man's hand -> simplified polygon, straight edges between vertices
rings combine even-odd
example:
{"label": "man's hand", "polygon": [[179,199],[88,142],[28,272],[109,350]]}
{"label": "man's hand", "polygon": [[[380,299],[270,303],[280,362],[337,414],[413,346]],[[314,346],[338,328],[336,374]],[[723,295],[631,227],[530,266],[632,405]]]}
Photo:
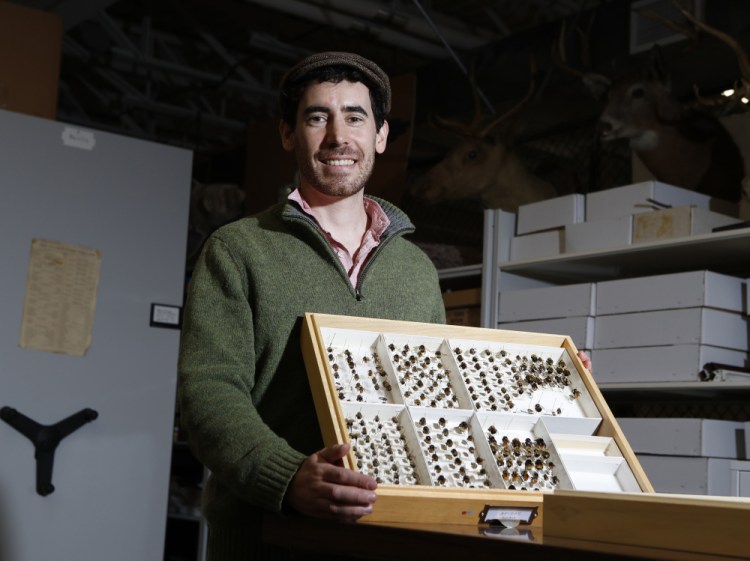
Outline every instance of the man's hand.
{"label": "man's hand", "polygon": [[587,370],[591,371],[592,369],[592,362],[589,356],[583,351],[578,351],[578,356],[581,361],[582,361],[583,365]]}
{"label": "man's hand", "polygon": [[342,444],[323,449],[309,456],[303,463],[291,481],[285,497],[287,504],[302,514],[321,518],[334,519],[342,521],[353,521],[372,512],[372,505],[376,499],[375,491],[377,484],[374,479],[366,475],[344,468],[341,461],[349,451],[350,444]]}

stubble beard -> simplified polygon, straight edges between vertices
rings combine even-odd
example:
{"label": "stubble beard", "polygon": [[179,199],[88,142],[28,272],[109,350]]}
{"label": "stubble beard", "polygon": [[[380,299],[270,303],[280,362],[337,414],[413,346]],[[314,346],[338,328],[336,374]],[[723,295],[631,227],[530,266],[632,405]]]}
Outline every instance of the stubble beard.
{"label": "stubble beard", "polygon": [[[356,154],[358,173],[339,176],[325,173],[325,165],[319,162],[320,153],[313,155],[312,159],[297,153],[297,163],[301,175],[314,189],[328,196],[343,197],[351,196],[363,190],[372,173],[374,165],[374,154]],[[346,158],[346,153],[339,153],[334,150],[330,154],[326,154],[327,159],[333,156]]]}

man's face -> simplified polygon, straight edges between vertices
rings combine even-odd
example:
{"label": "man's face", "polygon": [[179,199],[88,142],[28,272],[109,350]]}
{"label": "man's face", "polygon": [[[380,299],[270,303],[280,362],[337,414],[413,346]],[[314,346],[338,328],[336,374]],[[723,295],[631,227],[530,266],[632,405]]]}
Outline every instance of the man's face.
{"label": "man's face", "polygon": [[386,122],[377,132],[368,89],[363,83],[344,81],[337,83],[326,82],[310,84],[303,94],[298,107],[296,128],[292,129],[283,120],[280,127],[283,148],[294,151],[304,187],[309,186],[328,196],[345,197],[356,193],[363,189],[372,172],[376,153],[382,153],[386,146],[388,127]]}

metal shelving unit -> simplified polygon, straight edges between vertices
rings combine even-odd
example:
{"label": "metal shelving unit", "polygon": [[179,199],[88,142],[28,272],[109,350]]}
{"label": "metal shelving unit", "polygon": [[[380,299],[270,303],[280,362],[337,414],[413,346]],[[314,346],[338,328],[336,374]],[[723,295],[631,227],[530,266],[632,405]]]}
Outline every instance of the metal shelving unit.
{"label": "metal shelving unit", "polygon": [[[505,290],[605,280],[707,269],[721,273],[746,277],[750,276],[750,227],[668,240],[636,244],[596,251],[562,254],[546,258],[510,261],[510,241],[515,232],[516,215],[500,210],[485,210],[485,240],[483,273],[482,326],[497,327],[497,304],[500,291]],[[742,380],[680,383],[646,383],[600,384],[600,389],[611,399],[643,400],[668,399],[687,399],[692,400],[749,398],[750,394],[750,376],[746,382]]]}

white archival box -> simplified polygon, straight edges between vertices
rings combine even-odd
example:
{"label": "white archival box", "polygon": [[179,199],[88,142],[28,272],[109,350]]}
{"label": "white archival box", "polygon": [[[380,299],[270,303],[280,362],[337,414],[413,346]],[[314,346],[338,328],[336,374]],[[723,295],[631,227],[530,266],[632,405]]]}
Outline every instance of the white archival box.
{"label": "white archival box", "polygon": [[510,258],[512,261],[517,260],[528,260],[559,255],[562,251],[563,247],[563,239],[564,231],[561,229],[528,234],[511,238],[510,243]]}
{"label": "white archival box", "polygon": [[587,221],[576,224],[569,224],[565,226],[564,240],[565,244],[564,253],[573,253],[622,247],[630,245],[632,237],[632,215],[607,218],[600,220]]}
{"label": "white archival box", "polygon": [[632,238],[632,244],[711,233],[714,228],[739,222],[738,218],[689,205],[682,206],[633,215]]}
{"label": "white archival box", "polygon": [[638,459],[653,485],[656,492],[686,494],[725,496],[731,496],[730,467],[734,460],[719,458],[637,454]]}
{"label": "white archival box", "polygon": [[579,317],[559,318],[513,322],[499,323],[497,327],[501,329],[540,333],[548,333],[567,334],[574,342],[579,349],[588,351],[593,349],[595,318],[583,316]]}
{"label": "white archival box", "polygon": [[744,497],[750,497],[750,461],[732,461],[730,464],[730,490],[731,496]]}
{"label": "white archival box", "polygon": [[584,316],[594,316],[596,289],[596,283],[580,283],[578,284],[510,290],[506,290],[499,293],[498,318],[499,322],[517,321]]}
{"label": "white archival box", "polygon": [[694,205],[700,208],[709,210],[711,198],[707,195],[679,187],[656,181],[645,181],[639,183],[588,193],[586,200],[586,214],[587,220],[602,220],[619,216],[626,216],[638,213],[653,211],[655,207],[651,201],[655,201],[661,205],[671,207],[686,205]]}
{"label": "white archival box", "polygon": [[742,312],[744,304],[743,292],[746,288],[744,279],[704,270],[598,282],[595,316],[670,309],[699,307],[703,306],[735,312]]}
{"label": "white archival box", "polygon": [[709,345],[748,352],[748,317],[741,314],[701,307],[690,308],[598,316],[593,349],[691,344]]}
{"label": "white archival box", "polygon": [[742,367],[747,364],[747,353],[740,351],[704,345],[668,345],[609,349],[595,349],[591,351],[591,358],[596,367],[592,373],[597,383],[649,383],[672,382],[696,382],[701,380],[700,373],[706,363],[712,362]]}
{"label": "white archival box", "polygon": [[563,196],[544,200],[519,206],[517,217],[517,235],[520,235],[562,227],[566,225],[583,222],[585,218],[585,194],[570,194]]}
{"label": "white archival box", "polygon": [[739,421],[693,418],[618,418],[619,423],[635,452],[640,453],[676,456],[697,456],[736,459],[743,459],[744,449],[744,423]]}

